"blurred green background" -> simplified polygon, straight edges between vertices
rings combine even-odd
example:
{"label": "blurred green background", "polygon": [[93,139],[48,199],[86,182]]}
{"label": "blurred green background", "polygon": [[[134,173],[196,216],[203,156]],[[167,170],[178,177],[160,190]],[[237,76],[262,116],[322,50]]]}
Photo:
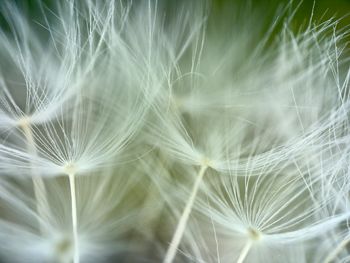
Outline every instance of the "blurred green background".
{"label": "blurred green background", "polygon": [[350,25],[350,19],[349,15],[350,11],[350,0],[303,0],[261,0],[237,0],[239,1],[231,0],[214,0],[213,2],[215,6],[222,7],[229,3],[248,3],[253,6],[257,6],[262,9],[267,13],[269,13],[274,10],[277,10],[278,6],[282,8],[288,5],[292,7],[298,7],[298,10],[295,16],[295,20],[299,23],[303,23],[309,20],[314,5],[314,18],[317,20],[323,20],[328,19],[332,17],[340,18],[344,17],[341,23],[344,25]]}
{"label": "blurred green background", "polygon": [[[341,23],[344,25],[350,25],[350,19],[349,15],[350,11],[350,0],[301,0],[230,0],[212,0],[213,6],[216,8],[224,8],[228,4],[248,4],[252,6],[256,6],[264,10],[267,14],[279,7],[290,5],[293,7],[299,6],[298,11],[296,14],[295,18],[298,23],[303,23],[309,19],[313,6],[315,6],[314,11],[314,16],[316,20],[322,20],[334,17],[340,18],[346,16]],[[44,3],[48,8],[52,7],[56,3],[64,3],[66,0],[0,0],[0,5],[5,2],[15,2],[34,15],[38,10],[38,2]],[[115,0],[99,0],[107,3]],[[190,1],[203,1],[201,0],[187,0]],[[171,2],[174,0],[162,0]]]}
{"label": "blurred green background", "polygon": [[[253,10],[258,10],[264,15],[263,19],[271,25],[271,19],[283,13],[285,15],[289,15],[293,13],[293,18],[291,22],[292,27],[297,30],[297,29],[308,24],[312,15],[312,21],[317,24],[330,19],[335,19],[339,20],[338,26],[342,28],[350,26],[350,0],[212,0],[213,8],[219,12],[225,11],[228,5],[249,6]],[[248,18],[246,19],[254,19],[254,17]]]}
{"label": "blurred green background", "polygon": [[[252,9],[258,9],[266,15],[266,19],[272,18],[279,10],[285,9],[290,10],[290,12],[294,11],[296,7],[298,7],[291,25],[298,27],[307,24],[309,21],[312,10],[314,10],[314,22],[321,22],[331,18],[341,19],[338,25],[342,27],[350,25],[350,0],[271,0],[211,0],[212,8],[218,12],[227,11],[227,6],[251,6]],[[64,4],[65,0],[0,0],[0,7],[8,2],[14,2],[32,18],[40,17],[40,12],[39,3],[43,3],[47,8],[55,10],[54,5],[58,3]],[[164,0],[158,0],[158,2],[168,2],[171,6],[182,1]],[[2,28],[6,27],[4,17],[0,14],[0,24]],[[114,0],[99,0],[102,2],[116,1]],[[186,0],[189,1],[203,1],[201,0]],[[247,17],[247,19],[254,19],[254,17]],[[141,2],[146,0],[137,0]],[[203,0],[204,3],[207,0]]]}

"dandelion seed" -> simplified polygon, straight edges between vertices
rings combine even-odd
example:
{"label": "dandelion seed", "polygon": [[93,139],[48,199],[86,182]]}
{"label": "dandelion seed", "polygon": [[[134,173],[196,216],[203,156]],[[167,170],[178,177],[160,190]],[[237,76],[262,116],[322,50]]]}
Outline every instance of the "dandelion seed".
{"label": "dandelion seed", "polygon": [[[51,262],[66,263],[123,261],[123,253],[127,254],[127,261],[138,261],[128,255],[141,253],[151,261],[218,262],[327,262],[348,260],[349,228],[349,77],[346,40],[349,33],[347,28],[340,29],[334,18],[314,25],[313,10],[308,24],[294,32],[292,21],[296,11],[291,4],[268,21],[269,15],[247,5],[227,5],[224,12],[211,2],[127,1],[68,0],[47,5],[37,2],[38,15],[33,19],[19,3],[0,2],[0,12],[4,25],[0,33],[0,242],[0,259],[11,262]],[[176,228],[167,236],[172,223]]]}

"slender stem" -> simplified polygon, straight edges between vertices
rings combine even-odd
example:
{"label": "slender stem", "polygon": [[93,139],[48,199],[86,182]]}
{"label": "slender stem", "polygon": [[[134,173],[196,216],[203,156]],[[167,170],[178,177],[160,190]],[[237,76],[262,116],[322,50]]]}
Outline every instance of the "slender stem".
{"label": "slender stem", "polygon": [[201,183],[206,170],[207,170],[208,166],[204,165],[202,165],[200,169],[192,189],[191,194],[187,202],[184,210],[179,221],[171,242],[169,246],[165,257],[163,263],[172,263],[174,259],[179,245],[185,230],[189,216],[192,210],[193,205],[200,185]]}
{"label": "slender stem", "polygon": [[349,242],[350,244],[350,238],[348,237],[347,237],[328,255],[324,262],[325,263],[329,263],[333,261],[337,256],[345,247]]}
{"label": "slender stem", "polygon": [[[30,166],[31,168],[33,186],[35,198],[36,199],[37,211],[40,217],[44,219],[48,218],[50,213],[50,209],[47,197],[47,193],[44,182],[38,171],[35,169],[35,165],[31,162]],[[24,124],[20,126],[23,132],[27,142],[27,147],[28,153],[32,155],[34,158],[38,156],[35,142],[32,131],[31,126],[29,122],[25,122]],[[39,222],[41,232],[44,233],[44,230]]]}
{"label": "slender stem", "polygon": [[253,242],[252,240],[248,240],[244,247],[243,248],[241,252],[237,261],[237,263],[243,263],[243,262],[247,256],[252,246]]}
{"label": "slender stem", "polygon": [[73,172],[68,175],[69,179],[70,188],[71,200],[71,205],[72,225],[73,229],[74,249],[74,258],[73,262],[75,263],[79,263],[80,259],[78,237],[78,230],[77,211],[76,193],[75,182],[75,176]]}

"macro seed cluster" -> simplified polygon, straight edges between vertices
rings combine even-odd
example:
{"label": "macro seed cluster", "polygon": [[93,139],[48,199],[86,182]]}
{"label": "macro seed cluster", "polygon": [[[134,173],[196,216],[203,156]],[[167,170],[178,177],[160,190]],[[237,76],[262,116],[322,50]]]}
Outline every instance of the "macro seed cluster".
{"label": "macro seed cluster", "polygon": [[58,1],[48,7],[41,0],[36,2],[38,13],[34,20],[21,4],[6,0],[1,2],[0,67],[0,262],[66,263],[113,262],[214,262],[218,263],[279,262],[349,262],[350,230],[349,226],[350,154],[350,105],[349,86],[350,74],[347,44],[348,29],[339,27],[336,19],[317,23],[312,19],[295,33],[291,26],[293,16],[287,15],[289,6],[270,21],[263,20],[258,11],[238,5],[226,5],[229,12],[215,13],[216,9],[208,1],[180,1],[175,5],[169,1],[124,1],[72,0]]}

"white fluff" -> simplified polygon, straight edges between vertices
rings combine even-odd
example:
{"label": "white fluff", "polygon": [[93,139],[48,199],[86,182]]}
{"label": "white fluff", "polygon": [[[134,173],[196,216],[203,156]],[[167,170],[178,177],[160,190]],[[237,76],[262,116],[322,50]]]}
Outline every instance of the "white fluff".
{"label": "white fluff", "polygon": [[349,113],[350,108],[347,29],[337,29],[337,20],[328,20],[314,25],[312,20],[297,32],[290,27],[293,17],[280,12],[268,22],[258,10],[228,4],[218,20],[215,5],[208,2],[128,1],[67,0],[55,3],[49,8],[38,0],[35,22],[20,5],[6,1],[0,3],[0,11],[5,22],[0,32],[0,262],[55,262],[59,263],[102,262],[238,262],[347,262],[349,258],[349,168],[350,154]]}

